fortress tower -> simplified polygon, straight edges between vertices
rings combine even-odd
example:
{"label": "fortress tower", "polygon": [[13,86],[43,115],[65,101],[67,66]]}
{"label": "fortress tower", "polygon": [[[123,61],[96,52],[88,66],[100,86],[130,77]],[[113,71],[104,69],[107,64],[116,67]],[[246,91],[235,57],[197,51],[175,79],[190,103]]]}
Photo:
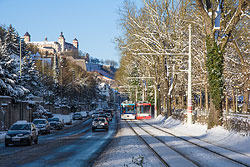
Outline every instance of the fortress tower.
{"label": "fortress tower", "polygon": [[63,35],[63,32],[61,32],[61,34],[58,39],[58,42],[61,46],[61,52],[64,52],[65,50],[65,39]]}
{"label": "fortress tower", "polygon": [[24,36],[24,42],[26,43],[30,42],[30,35],[27,31]]}
{"label": "fortress tower", "polygon": [[73,45],[77,50],[78,48],[78,44],[79,46],[78,41],[76,38],[73,40]]}

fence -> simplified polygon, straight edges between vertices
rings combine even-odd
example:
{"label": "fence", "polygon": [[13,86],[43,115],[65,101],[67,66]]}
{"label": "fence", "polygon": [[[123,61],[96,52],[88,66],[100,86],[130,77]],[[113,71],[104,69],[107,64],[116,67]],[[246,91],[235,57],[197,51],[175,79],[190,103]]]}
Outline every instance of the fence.
{"label": "fence", "polygon": [[[25,101],[13,102],[11,97],[7,96],[0,96],[0,130],[5,130],[9,128],[12,124],[19,120],[25,120],[29,122],[31,122],[33,119],[32,115],[36,110],[37,105],[33,104],[35,103],[30,104],[30,103]],[[67,106],[56,107],[53,105],[43,105],[45,109],[48,109],[51,113],[60,114],[68,114],[71,112],[71,108],[70,108]]]}
{"label": "fence", "polygon": [[[228,130],[231,131],[237,132],[245,136],[250,136],[250,114],[237,114],[233,113],[225,114],[224,112],[223,117],[223,127]],[[196,123],[202,124],[204,125],[208,123],[208,118],[209,112],[202,110],[197,109],[193,111],[193,122]],[[178,109],[173,112],[172,113],[172,118],[175,119],[185,122],[187,117],[186,114],[186,110]]]}
{"label": "fence", "polygon": [[23,120],[32,121],[32,112],[33,112],[32,108],[30,108],[28,103],[26,102],[19,102],[14,104],[12,103],[1,103],[0,120],[0,130],[5,130],[9,128],[13,123],[19,120]]}

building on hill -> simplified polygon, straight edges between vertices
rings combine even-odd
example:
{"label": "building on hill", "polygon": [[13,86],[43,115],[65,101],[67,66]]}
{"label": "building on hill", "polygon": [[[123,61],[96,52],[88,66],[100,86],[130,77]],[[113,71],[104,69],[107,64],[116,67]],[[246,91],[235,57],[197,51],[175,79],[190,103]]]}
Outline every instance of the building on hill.
{"label": "building on hill", "polygon": [[43,60],[47,62],[48,62],[51,67],[53,66],[53,59],[56,54],[60,59],[63,58],[71,61],[82,68],[82,69],[86,70],[86,66],[85,62],[88,60],[88,56],[80,57],[79,58],[78,53],[79,43],[77,39],[73,39],[72,43],[70,43],[66,42],[66,41],[62,31],[59,37],[58,36],[58,41],[48,41],[46,36],[45,41],[36,41],[38,42],[31,41],[31,36],[27,31],[24,35],[24,41],[26,44],[36,46],[39,50],[40,54],[41,52],[40,58],[37,58],[37,60]]}
{"label": "building on hill", "polygon": [[101,74],[101,75],[113,80],[115,76],[115,68],[108,66],[98,64],[92,63],[86,63],[86,68],[88,72],[96,72],[100,74]]}
{"label": "building on hill", "polygon": [[26,44],[30,44],[35,46],[43,53],[51,54],[55,54],[62,53],[68,51],[78,51],[79,43],[77,39],[76,38],[70,43],[66,42],[65,38],[64,37],[63,32],[61,32],[60,37],[59,35],[58,41],[48,41],[46,36],[45,41],[41,41],[35,42],[31,41],[31,37],[29,33],[27,31],[24,36],[24,41]]}

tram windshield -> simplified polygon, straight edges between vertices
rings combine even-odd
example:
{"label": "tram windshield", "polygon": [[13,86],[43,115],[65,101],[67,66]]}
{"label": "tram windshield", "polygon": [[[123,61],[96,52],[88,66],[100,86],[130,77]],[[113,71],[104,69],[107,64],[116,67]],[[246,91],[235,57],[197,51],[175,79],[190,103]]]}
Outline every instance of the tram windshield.
{"label": "tram windshield", "polygon": [[150,105],[142,105],[138,107],[136,107],[140,109],[139,112],[142,113],[150,113]]}
{"label": "tram windshield", "polygon": [[134,109],[134,105],[127,105],[122,107],[122,112],[125,113],[135,113]]}

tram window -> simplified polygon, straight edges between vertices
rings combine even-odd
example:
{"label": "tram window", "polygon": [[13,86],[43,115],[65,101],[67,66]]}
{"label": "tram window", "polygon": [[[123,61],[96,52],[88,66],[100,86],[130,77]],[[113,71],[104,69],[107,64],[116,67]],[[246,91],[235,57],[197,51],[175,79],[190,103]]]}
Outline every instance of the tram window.
{"label": "tram window", "polygon": [[140,106],[140,113],[149,113],[150,111],[150,106]]}
{"label": "tram window", "polygon": [[134,106],[128,106],[127,109],[127,113],[134,113]]}

